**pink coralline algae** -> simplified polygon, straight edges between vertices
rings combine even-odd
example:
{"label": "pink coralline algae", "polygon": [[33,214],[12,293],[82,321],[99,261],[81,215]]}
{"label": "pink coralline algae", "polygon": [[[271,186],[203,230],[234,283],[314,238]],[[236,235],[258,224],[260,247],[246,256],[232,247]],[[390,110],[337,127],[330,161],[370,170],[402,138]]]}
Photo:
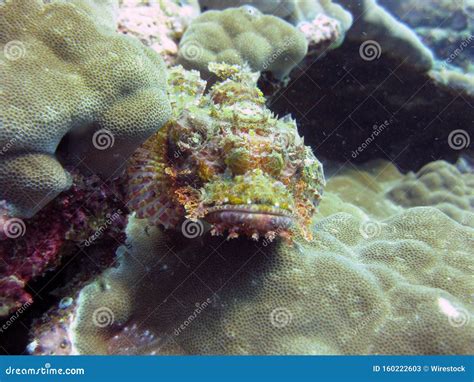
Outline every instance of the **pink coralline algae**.
{"label": "pink coralline algae", "polygon": [[87,249],[88,247],[104,240],[110,241],[110,246],[119,246],[123,241],[123,231],[126,221],[127,210],[122,202],[121,191],[117,185],[102,183],[96,176],[84,177],[73,171],[74,184],[68,191],[61,194],[32,218],[23,220],[9,216],[5,202],[0,203],[0,291],[0,316],[8,315],[24,304],[32,302],[32,297],[25,289],[26,283],[58,267],[63,258]]}

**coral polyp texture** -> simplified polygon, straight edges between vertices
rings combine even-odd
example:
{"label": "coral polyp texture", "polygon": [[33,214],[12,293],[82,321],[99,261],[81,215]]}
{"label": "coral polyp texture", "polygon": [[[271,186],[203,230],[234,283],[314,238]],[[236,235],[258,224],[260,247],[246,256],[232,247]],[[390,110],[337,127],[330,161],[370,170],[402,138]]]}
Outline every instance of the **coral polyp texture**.
{"label": "coral polyp texture", "polygon": [[170,115],[170,106],[166,96],[166,75],[163,60],[154,52],[143,46],[138,40],[116,33],[111,9],[112,1],[88,1],[84,0],[45,2],[38,0],[8,0],[0,4],[0,49],[1,53],[0,142],[2,158],[0,162],[0,199],[4,199],[11,205],[14,216],[31,217],[59,193],[71,186],[71,179],[58,160],[56,152],[61,141],[66,155],[64,160],[107,177],[117,174],[126,160],[137,147],[164,124]]}
{"label": "coral polyp texture", "polygon": [[435,206],[461,224],[467,225],[474,228],[474,173],[462,173],[456,167],[444,161],[436,161],[425,166],[416,173],[410,173],[400,182],[389,190],[388,196],[395,202],[405,207],[418,206]]}
{"label": "coral polyp texture", "polygon": [[[221,243],[206,240],[200,245],[195,242],[184,248],[155,227],[148,227],[146,221],[131,219],[127,228],[128,248],[122,252],[119,267],[108,271],[97,280],[84,288],[80,294],[77,315],[71,329],[74,345],[79,353],[178,354],[472,354],[474,335],[472,299],[473,229],[460,225],[434,207],[416,207],[384,220],[367,221],[348,213],[337,213],[318,221],[314,228],[314,241],[297,240],[290,244],[282,241],[258,248],[246,239]],[[99,325],[96,318],[100,311],[105,315],[103,322]]]}
{"label": "coral polyp texture", "polygon": [[200,81],[198,72],[188,72],[181,68],[176,68],[170,72],[170,99],[179,115],[145,143],[132,158],[128,169],[130,206],[140,218],[147,218],[154,224],[160,224],[167,228],[178,228],[185,217],[192,220],[203,219],[212,225],[212,233],[218,235],[228,233],[229,239],[243,235],[258,239],[261,235],[270,240],[277,236],[291,236],[291,231],[300,231],[310,238],[311,234],[308,229],[321,197],[325,182],[322,166],[298,133],[295,121],[288,117],[278,119],[265,105],[265,98],[255,84],[259,73],[253,73],[247,68],[214,63],[209,69],[221,80],[203,96],[204,83]]}
{"label": "coral polyp texture", "polygon": [[347,30],[351,23],[352,16],[339,5],[330,0],[275,0],[271,1],[265,0],[199,0],[200,5],[207,9],[223,9],[231,7],[235,7],[245,5],[251,5],[258,9],[263,13],[273,15],[289,21],[294,25],[312,20],[319,15],[324,14],[341,22],[344,30]]}
{"label": "coral polyp texture", "polygon": [[187,69],[196,69],[200,71],[203,78],[207,80],[211,78],[211,74],[208,70],[209,63],[213,62],[242,65],[248,63],[253,71],[269,71],[278,79],[285,79],[290,72],[306,55],[308,46],[305,36],[292,25],[277,17],[263,14],[256,8],[249,6],[244,6],[239,8],[231,8],[221,11],[207,11],[193,21],[184,34],[180,42],[178,54],[178,63],[182,65]]}

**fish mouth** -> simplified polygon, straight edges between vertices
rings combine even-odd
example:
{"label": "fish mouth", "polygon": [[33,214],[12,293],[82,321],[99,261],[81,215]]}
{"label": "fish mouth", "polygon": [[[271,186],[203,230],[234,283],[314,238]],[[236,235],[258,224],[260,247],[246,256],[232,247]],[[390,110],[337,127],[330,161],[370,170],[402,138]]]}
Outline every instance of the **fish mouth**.
{"label": "fish mouth", "polygon": [[293,224],[294,218],[292,213],[277,207],[261,205],[221,205],[223,206],[207,207],[205,220],[213,225],[216,234],[222,234],[223,231],[228,230],[231,238],[237,237],[241,234],[249,236],[257,240],[259,236],[275,236],[275,233],[282,233],[288,230]]}

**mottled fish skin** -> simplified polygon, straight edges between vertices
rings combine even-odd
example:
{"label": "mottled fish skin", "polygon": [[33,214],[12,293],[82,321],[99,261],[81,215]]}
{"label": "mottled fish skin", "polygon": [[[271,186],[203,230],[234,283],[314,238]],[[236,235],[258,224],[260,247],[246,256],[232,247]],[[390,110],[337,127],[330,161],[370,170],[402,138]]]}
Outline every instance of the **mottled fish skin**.
{"label": "mottled fish skin", "polygon": [[184,219],[204,219],[212,226],[211,233],[218,235],[227,233],[229,239],[243,235],[257,240],[261,237],[271,240],[278,236],[289,238],[295,229],[311,240],[310,225],[322,195],[325,182],[322,165],[298,133],[295,121],[289,116],[279,119],[265,106],[265,98],[256,85],[258,76],[247,68],[223,64],[211,64],[210,69],[220,80],[205,93],[206,83],[200,79],[198,72],[187,71],[180,67],[170,68],[169,93],[175,116],[139,149],[130,161],[128,169],[128,185],[129,205],[139,218],[147,218],[153,224],[171,228],[177,228]]}

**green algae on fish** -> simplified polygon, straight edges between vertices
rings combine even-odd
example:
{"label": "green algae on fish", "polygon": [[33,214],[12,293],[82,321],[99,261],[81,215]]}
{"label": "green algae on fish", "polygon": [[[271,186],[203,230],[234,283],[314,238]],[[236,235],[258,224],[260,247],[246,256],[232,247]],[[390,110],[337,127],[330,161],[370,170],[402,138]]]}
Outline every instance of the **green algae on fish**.
{"label": "green algae on fish", "polygon": [[276,236],[290,237],[295,230],[310,240],[310,224],[320,200],[325,182],[322,165],[298,133],[295,121],[291,117],[278,118],[266,107],[263,93],[255,86],[259,75],[244,67],[222,64],[211,64],[210,69],[220,80],[204,95],[205,84],[194,71],[187,71],[180,67],[172,68],[170,72],[170,97],[174,110],[174,117],[139,149],[132,158],[128,167],[130,207],[136,212],[139,218],[148,218],[152,224],[162,225],[166,228],[178,227],[184,218],[205,220],[212,226],[211,233],[215,235],[228,234],[228,238],[235,238],[241,235],[257,240],[260,236],[272,241]]}

